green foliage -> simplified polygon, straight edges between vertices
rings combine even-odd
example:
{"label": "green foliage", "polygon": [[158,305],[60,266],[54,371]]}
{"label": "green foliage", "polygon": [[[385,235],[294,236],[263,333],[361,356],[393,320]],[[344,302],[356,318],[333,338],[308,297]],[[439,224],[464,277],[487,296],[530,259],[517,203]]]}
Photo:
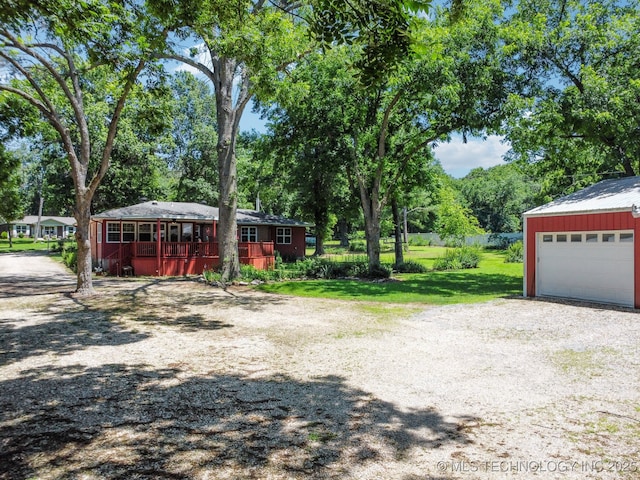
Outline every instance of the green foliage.
{"label": "green foliage", "polygon": [[65,241],[63,244],[61,254],[63,263],[74,272],[77,272],[77,245],[75,242],[71,242]]}
{"label": "green foliage", "polygon": [[8,232],[6,231],[4,231],[0,233],[0,239],[1,239],[5,240],[8,239]]}
{"label": "green foliage", "polygon": [[486,169],[478,168],[473,170],[456,184],[474,215],[482,228],[490,232],[517,232],[522,230],[521,217],[523,212],[535,206],[535,197],[539,190],[539,186],[528,178],[516,164],[507,164]]}
{"label": "green foliage", "polygon": [[524,259],[524,247],[522,241],[518,241],[511,244],[507,247],[506,252],[505,262],[510,263],[523,263]]}
{"label": "green foliage", "polygon": [[[314,0],[309,20],[311,33],[325,49],[331,48],[336,42],[355,46],[362,51],[361,58],[354,64],[360,73],[360,81],[366,85],[387,82],[385,72],[393,69],[418,47],[413,30],[421,23],[419,13],[423,13],[431,7],[431,0],[392,0],[381,2],[373,2],[366,0],[357,0],[346,2],[339,0]],[[461,1],[453,1],[457,6]]]}
{"label": "green foliage", "polygon": [[447,270],[455,270],[477,268],[482,257],[482,252],[479,247],[471,246],[466,246],[458,248],[447,249],[444,255],[438,258],[434,263],[434,270],[438,271]]}
{"label": "green foliage", "polygon": [[534,173],[541,178],[541,201],[563,194],[615,174],[634,175],[640,174],[640,145],[637,141],[637,129],[640,119],[638,69],[636,60],[640,54],[640,21],[638,1],[574,0],[559,2],[551,0],[520,0],[505,29],[505,66],[516,83],[513,90],[521,94],[512,96],[508,107],[512,114],[506,125],[506,132],[513,149],[513,158],[534,165]]}
{"label": "green foliage", "polygon": [[432,245],[432,240],[428,238],[423,237],[419,235],[411,235],[413,236],[409,236],[408,242],[410,246],[428,246]]}
{"label": "green foliage", "polygon": [[394,265],[393,269],[399,273],[424,273],[427,271],[427,267],[420,263],[415,261],[406,261],[402,263]]}
{"label": "green foliage", "polygon": [[354,240],[349,243],[349,251],[352,252],[365,252],[367,251],[366,247],[366,243],[363,241],[358,240]]}
{"label": "green foliage", "polygon": [[479,226],[478,221],[473,215],[471,209],[464,205],[457,199],[454,190],[450,187],[446,186],[441,189],[440,197],[441,199],[437,216],[436,231],[443,240],[449,244],[457,246],[462,246],[466,237],[473,235],[485,233]]}

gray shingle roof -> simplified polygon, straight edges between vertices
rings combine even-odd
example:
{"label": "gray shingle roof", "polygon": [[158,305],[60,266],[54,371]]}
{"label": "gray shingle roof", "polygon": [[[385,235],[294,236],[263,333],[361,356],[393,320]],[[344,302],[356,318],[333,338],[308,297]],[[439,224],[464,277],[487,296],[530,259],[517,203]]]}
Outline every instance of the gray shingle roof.
{"label": "gray shingle roof", "polygon": [[[107,211],[94,215],[93,219],[118,220],[154,220],[158,218],[173,220],[214,221],[219,219],[219,208],[196,203],[178,202],[164,202],[150,201]],[[307,223],[261,212],[238,209],[237,214],[237,224],[242,225],[266,225],[289,226],[310,226]]]}
{"label": "gray shingle roof", "polygon": [[602,181],[584,189],[528,211],[523,215],[530,216],[587,213],[625,211],[631,211],[633,206],[640,206],[640,176]]}
{"label": "gray shingle roof", "polygon": [[[41,218],[41,225],[63,225],[72,226],[76,225],[76,221],[74,217],[48,216],[43,215]],[[19,224],[36,225],[38,220],[38,215],[27,215],[22,219],[11,223],[15,224]]]}

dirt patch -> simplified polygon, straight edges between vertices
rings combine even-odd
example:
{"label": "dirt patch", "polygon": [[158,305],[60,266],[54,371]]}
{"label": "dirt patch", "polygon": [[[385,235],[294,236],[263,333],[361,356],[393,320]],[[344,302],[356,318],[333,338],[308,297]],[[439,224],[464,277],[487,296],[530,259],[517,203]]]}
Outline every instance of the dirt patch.
{"label": "dirt patch", "polygon": [[[35,295],[40,287],[0,297],[0,478],[231,478],[289,479],[306,478],[401,479],[450,478],[638,478],[640,421],[640,323],[636,312],[585,305],[512,299],[475,305],[430,307],[302,299],[262,294],[243,287],[222,291],[190,279],[168,280],[106,279],[98,281],[99,296],[81,300],[58,291]],[[11,283],[11,275],[3,271],[0,256],[0,284]]]}

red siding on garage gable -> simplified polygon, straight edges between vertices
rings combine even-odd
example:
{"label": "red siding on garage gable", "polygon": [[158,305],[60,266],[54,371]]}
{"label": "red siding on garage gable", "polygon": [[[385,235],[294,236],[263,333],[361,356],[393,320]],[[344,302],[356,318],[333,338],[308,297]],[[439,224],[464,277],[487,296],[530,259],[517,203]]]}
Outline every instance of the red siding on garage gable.
{"label": "red siding on garage gable", "polygon": [[640,219],[635,219],[628,210],[623,212],[594,213],[584,214],[562,215],[531,217],[526,218],[527,245],[526,260],[527,267],[526,276],[526,295],[532,297],[536,295],[535,287],[536,283],[536,235],[540,232],[569,232],[573,231],[634,230],[634,243],[635,265],[634,269],[635,281],[635,307],[640,309]]}

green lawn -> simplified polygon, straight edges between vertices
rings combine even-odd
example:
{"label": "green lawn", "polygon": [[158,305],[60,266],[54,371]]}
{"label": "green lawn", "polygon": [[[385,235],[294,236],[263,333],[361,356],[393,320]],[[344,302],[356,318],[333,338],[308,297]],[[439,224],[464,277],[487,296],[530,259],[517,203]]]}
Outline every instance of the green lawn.
{"label": "green lawn", "polygon": [[57,245],[57,240],[54,240],[47,243],[47,241],[34,242],[34,239],[30,238],[13,238],[12,241],[13,246],[10,247],[8,239],[0,239],[0,254],[4,253],[13,252],[33,250],[43,250],[54,249]]}
{"label": "green lawn", "polygon": [[[270,283],[259,286],[262,291],[306,297],[315,297],[398,303],[448,304],[481,302],[505,297],[522,295],[523,264],[504,263],[504,252],[496,251],[485,251],[479,267],[475,269],[439,272],[433,271],[422,274],[394,274],[395,281],[381,283],[353,280],[317,280]],[[412,247],[404,259],[420,262],[430,268],[435,258],[443,254],[446,249],[438,247]],[[392,254],[383,254],[382,262],[392,263]]]}

